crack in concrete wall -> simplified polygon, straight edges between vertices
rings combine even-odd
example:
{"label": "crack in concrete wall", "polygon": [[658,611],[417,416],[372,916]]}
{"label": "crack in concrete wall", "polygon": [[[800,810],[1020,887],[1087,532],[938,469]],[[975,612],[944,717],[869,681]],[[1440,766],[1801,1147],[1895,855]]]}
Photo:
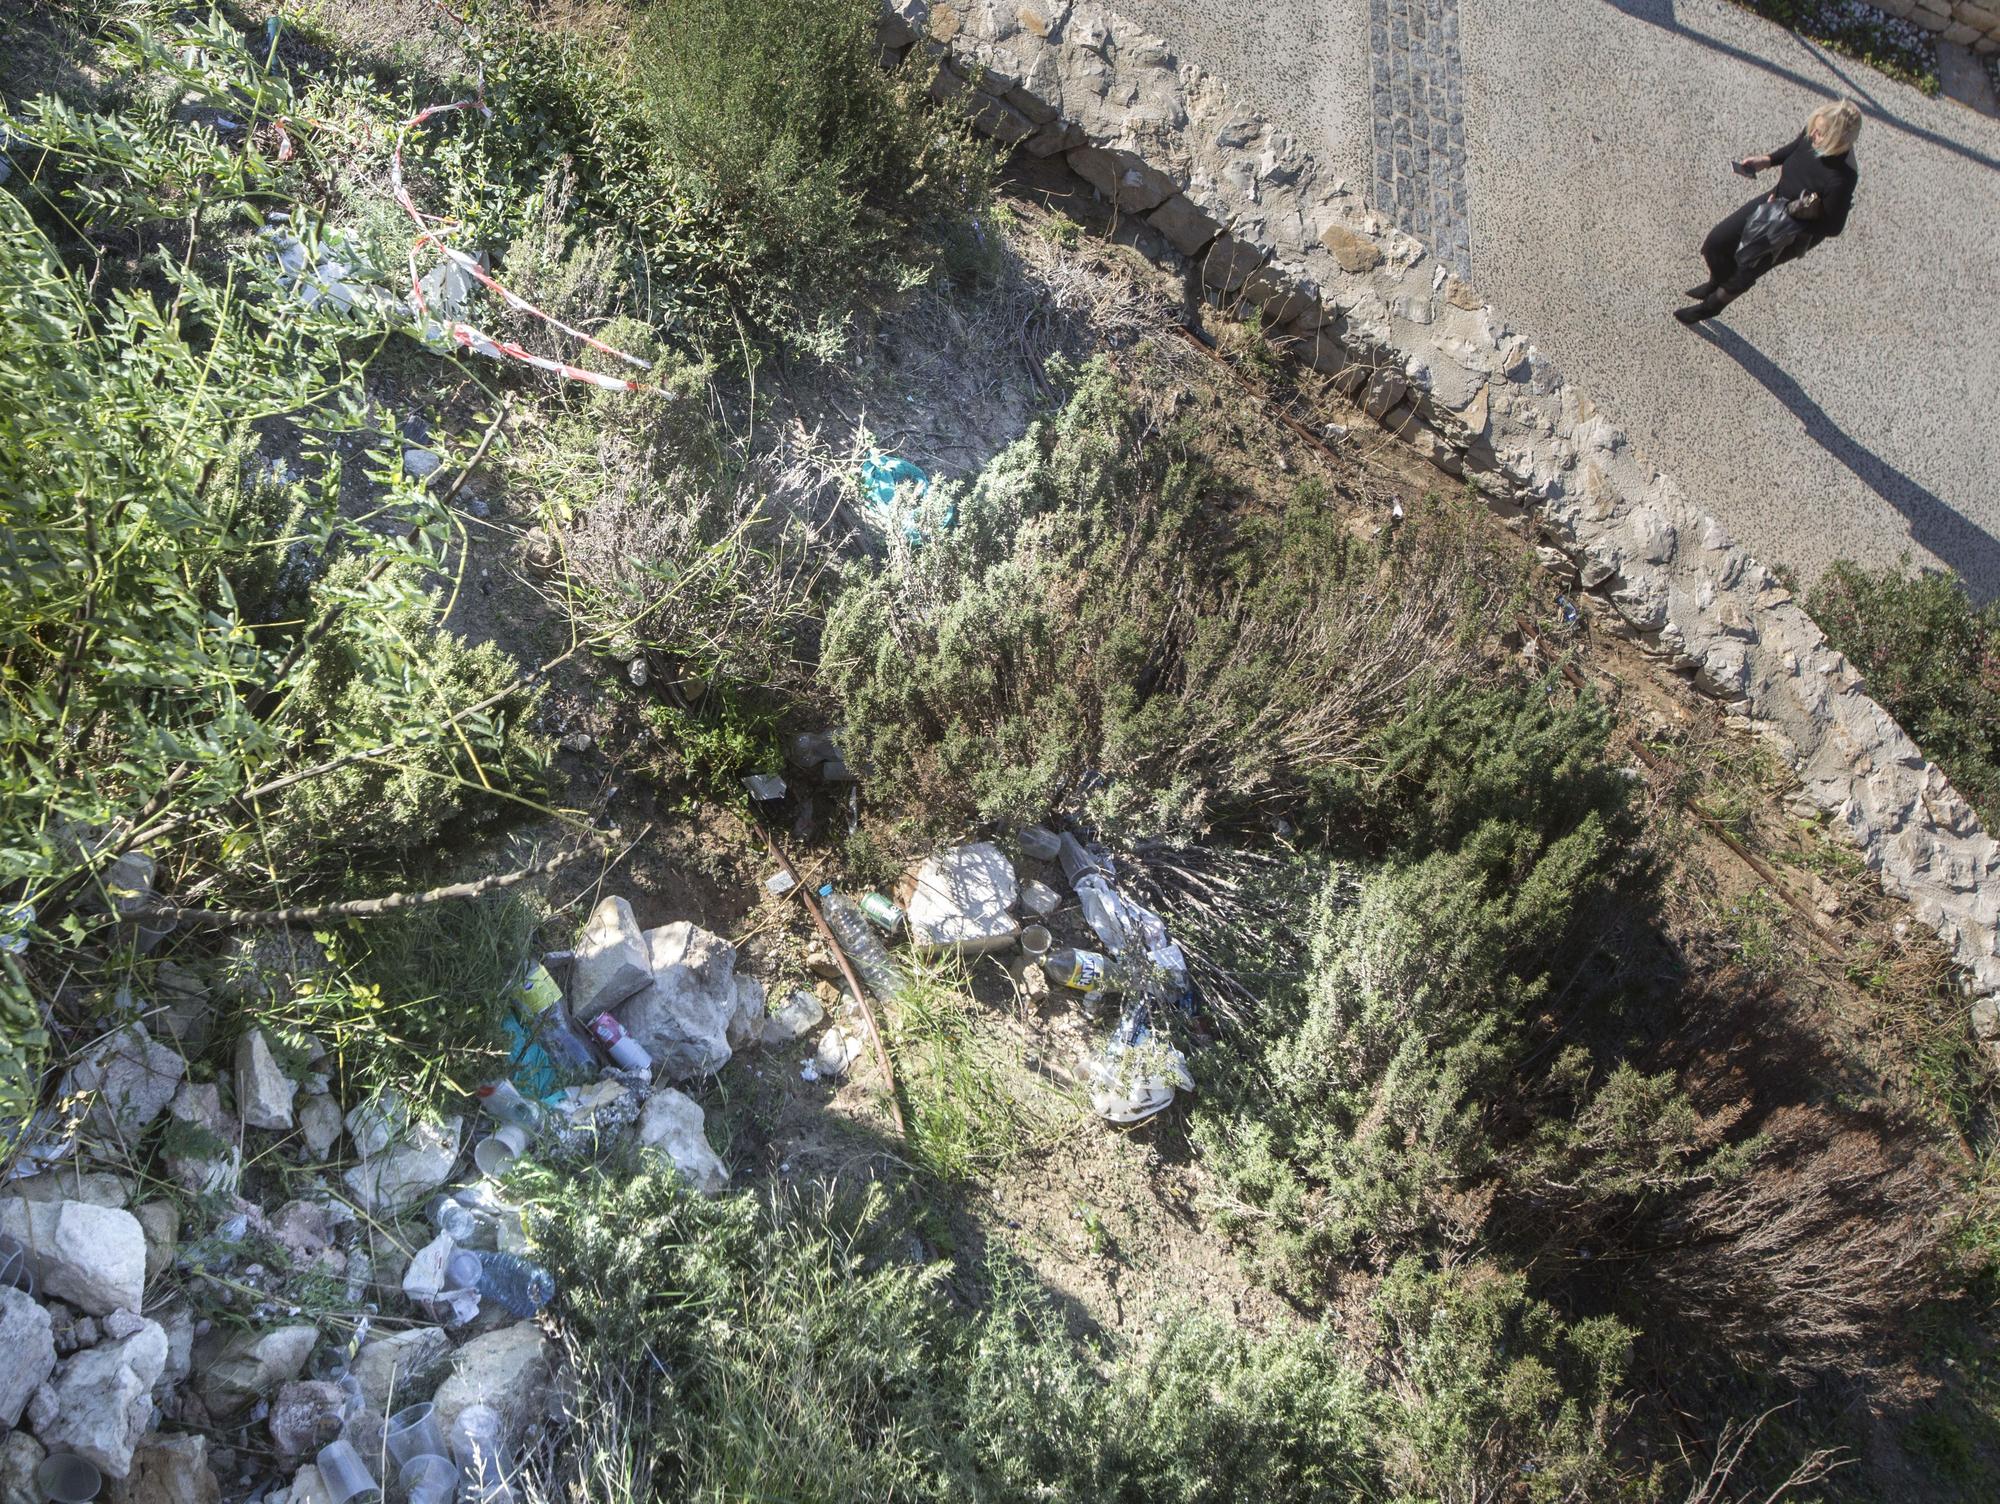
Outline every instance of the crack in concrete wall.
{"label": "crack in concrete wall", "polygon": [[1780,582],[1652,466],[1539,349],[1417,241],[1368,207],[1364,193],[1326,171],[1304,144],[1233,101],[1223,81],[1178,60],[1168,43],[1108,11],[1066,0],[889,0],[882,37],[891,53],[935,60],[934,94],[961,99],[988,134],[1041,157],[1057,155],[1123,212],[1143,217],[1218,293],[1256,311],[1282,348],[1335,379],[1371,416],[1534,531],[1543,562],[1603,601],[1608,619],[1778,747],[1814,805],[1830,813],[1886,887],[1942,938],[1970,978],[1974,1032],[2000,1042],[2000,847]]}

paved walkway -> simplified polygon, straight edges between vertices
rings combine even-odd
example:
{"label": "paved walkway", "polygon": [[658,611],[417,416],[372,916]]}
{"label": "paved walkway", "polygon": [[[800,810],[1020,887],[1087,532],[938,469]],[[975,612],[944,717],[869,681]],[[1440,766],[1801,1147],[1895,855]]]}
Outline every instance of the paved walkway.
{"label": "paved walkway", "polygon": [[[2000,595],[2000,122],[1888,80],[1718,0],[1117,0],[1114,4],[1278,120],[1473,283],[1605,409],[1643,451],[1769,563],[1791,565],[1809,578],[1838,556],[1890,563],[1903,553],[1959,569],[1982,599]],[[1868,118],[1857,154],[1862,179],[1846,235],[1776,273],[1698,335],[1670,319],[1680,289],[1705,275],[1695,250],[1708,226],[1751,194],[1727,163],[1792,139],[1815,104],[1838,93],[1857,99]]]}

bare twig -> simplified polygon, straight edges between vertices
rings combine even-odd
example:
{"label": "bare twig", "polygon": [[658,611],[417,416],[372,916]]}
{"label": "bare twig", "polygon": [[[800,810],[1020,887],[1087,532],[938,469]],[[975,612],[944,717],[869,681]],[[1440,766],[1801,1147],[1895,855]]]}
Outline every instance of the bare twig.
{"label": "bare twig", "polygon": [[472,881],[448,885],[415,893],[397,893],[371,899],[278,910],[209,910],[157,904],[134,910],[127,917],[138,919],[158,919],[205,928],[265,927],[346,918],[368,917],[439,902],[477,898],[556,871],[594,847],[573,850],[525,868]]}

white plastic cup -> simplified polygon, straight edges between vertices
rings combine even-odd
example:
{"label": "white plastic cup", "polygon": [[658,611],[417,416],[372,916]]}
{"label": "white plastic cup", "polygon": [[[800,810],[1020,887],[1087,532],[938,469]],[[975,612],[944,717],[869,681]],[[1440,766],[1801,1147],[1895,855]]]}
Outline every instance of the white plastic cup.
{"label": "white plastic cup", "polygon": [[445,1288],[451,1290],[469,1290],[476,1289],[483,1272],[483,1264],[476,1252],[461,1249],[453,1252],[447,1260],[445,1275]]}
{"label": "white plastic cup", "polygon": [[102,1475],[97,1467],[86,1459],[72,1454],[50,1454],[35,1470],[34,1478],[41,1498],[49,1504],[89,1504],[98,1497],[103,1485]]}
{"label": "white plastic cup", "polygon": [[379,1486],[353,1445],[344,1439],[334,1441],[320,1451],[317,1460],[327,1504],[361,1504],[365,1501],[377,1501],[381,1498]]}
{"label": "white plastic cup", "polygon": [[1031,924],[1024,927],[1020,934],[1020,946],[1025,955],[1031,960],[1038,961],[1049,952],[1052,942],[1052,935],[1046,927],[1038,924]]}
{"label": "white plastic cup", "polygon": [[524,1153],[529,1141],[527,1132],[516,1124],[505,1124],[475,1145],[473,1158],[476,1166],[483,1175],[496,1178],[502,1174]]}

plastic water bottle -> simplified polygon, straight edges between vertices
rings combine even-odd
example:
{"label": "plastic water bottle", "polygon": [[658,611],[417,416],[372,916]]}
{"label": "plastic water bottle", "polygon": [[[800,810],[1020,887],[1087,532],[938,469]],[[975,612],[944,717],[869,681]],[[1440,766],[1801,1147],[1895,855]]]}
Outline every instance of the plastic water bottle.
{"label": "plastic water bottle", "polygon": [[514,1254],[501,1252],[482,1252],[477,1255],[481,1266],[476,1288],[481,1297],[492,1300],[518,1318],[533,1317],[553,1296],[556,1287],[553,1276],[546,1268]]}
{"label": "plastic water bottle", "polygon": [[823,915],[839,946],[851,963],[860,981],[879,998],[888,999],[900,992],[907,984],[906,975],[890,956],[859,907],[829,884],[821,887],[819,894]]}

